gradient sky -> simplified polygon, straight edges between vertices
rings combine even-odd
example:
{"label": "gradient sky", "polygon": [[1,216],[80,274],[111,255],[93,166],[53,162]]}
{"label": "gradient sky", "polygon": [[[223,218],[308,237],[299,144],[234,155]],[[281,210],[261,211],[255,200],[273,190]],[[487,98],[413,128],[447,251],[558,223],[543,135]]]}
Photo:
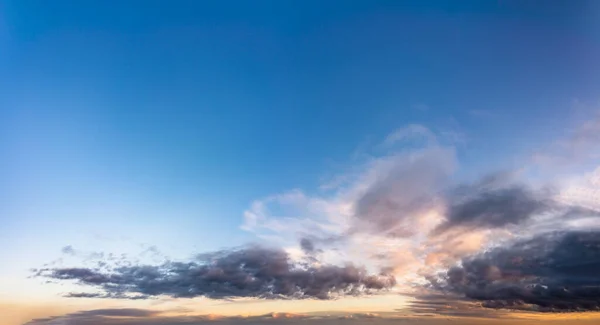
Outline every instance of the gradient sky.
{"label": "gradient sky", "polygon": [[[442,236],[452,243],[448,230],[462,229],[460,246],[436,267],[445,270],[467,256],[476,256],[490,247],[489,239],[509,233],[515,241],[540,235],[537,231],[600,230],[600,168],[600,5],[598,1],[151,1],[68,1],[0,0],[0,127],[2,131],[0,173],[0,310],[12,310],[14,324],[22,324],[32,318],[71,313],[99,306],[169,310],[186,305],[198,314],[258,314],[270,312],[391,311],[412,306],[406,288],[423,280],[423,267],[442,252],[423,252]],[[185,299],[161,295],[158,302],[142,300],[65,298],[64,293],[87,291],[75,281],[47,284],[30,269],[89,268],[99,261],[157,265],[165,260],[188,261],[196,254],[243,247],[251,242],[286,252],[294,262],[310,256],[320,264],[343,265],[346,261],[365,266],[370,273],[390,268],[398,283],[382,293],[334,300],[262,301],[253,296]],[[489,221],[478,215],[468,224],[453,221],[453,189],[462,184],[476,184],[481,177],[507,173],[507,183],[526,184],[533,192],[550,185],[555,191],[552,200],[587,214],[564,221],[566,214],[551,217],[534,209],[523,218],[498,211],[512,222]],[[310,237],[320,255],[301,249],[300,239]],[[411,199],[435,198],[435,204],[414,208]],[[481,307],[478,316],[506,312]],[[411,235],[384,233],[388,226]],[[390,251],[412,253],[390,258]],[[101,312],[88,317],[106,317]]]}

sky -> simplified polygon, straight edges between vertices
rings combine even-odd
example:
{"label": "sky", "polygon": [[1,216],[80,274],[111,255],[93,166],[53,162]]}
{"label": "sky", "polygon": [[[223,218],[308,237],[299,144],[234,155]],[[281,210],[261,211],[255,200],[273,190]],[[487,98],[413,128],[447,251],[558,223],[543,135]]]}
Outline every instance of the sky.
{"label": "sky", "polygon": [[264,323],[398,321],[428,324],[452,320],[475,324],[486,322],[595,322],[600,316],[600,35],[600,2],[588,0],[385,1],[84,1],[0,0],[0,248],[0,312],[10,325]]}

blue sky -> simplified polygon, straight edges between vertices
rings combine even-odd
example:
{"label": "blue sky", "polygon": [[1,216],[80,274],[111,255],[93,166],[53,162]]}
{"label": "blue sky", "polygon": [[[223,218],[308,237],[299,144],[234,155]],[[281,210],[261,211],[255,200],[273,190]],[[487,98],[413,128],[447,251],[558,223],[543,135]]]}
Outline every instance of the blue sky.
{"label": "blue sky", "polygon": [[590,108],[597,108],[600,85],[600,31],[597,24],[600,7],[595,1],[326,1],[119,1],[1,1],[0,5],[0,100],[3,135],[2,196],[6,198],[0,217],[0,244],[14,249],[0,250],[6,280],[20,277],[25,270],[55,259],[66,244],[89,251],[142,249],[154,245],[178,258],[193,253],[240,245],[256,240],[256,235],[240,228],[253,201],[298,188],[308,196],[321,195],[320,185],[364,163],[364,154],[370,157],[385,155],[377,145],[389,134],[408,125],[426,126],[444,146],[452,146],[461,167],[451,176],[458,180],[473,179],[482,173],[519,168],[539,149],[549,146],[585,120]]}

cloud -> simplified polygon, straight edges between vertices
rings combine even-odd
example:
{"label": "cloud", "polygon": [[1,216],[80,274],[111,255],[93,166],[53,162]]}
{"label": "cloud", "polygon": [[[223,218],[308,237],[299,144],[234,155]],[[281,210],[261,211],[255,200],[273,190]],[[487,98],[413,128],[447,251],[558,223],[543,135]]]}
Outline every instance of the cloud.
{"label": "cloud", "polygon": [[456,227],[471,229],[491,229],[504,227],[510,225],[517,225],[535,216],[550,210],[552,206],[551,198],[545,193],[537,193],[523,185],[511,185],[507,186],[478,186],[467,189],[463,187],[453,193],[447,198],[448,204],[445,220],[435,231],[440,233]]}
{"label": "cloud", "polygon": [[550,312],[555,311],[600,311],[600,231],[566,231],[539,235],[527,240],[520,240],[506,247],[501,247],[464,259],[460,265],[451,268],[441,276],[431,279],[432,286],[436,289],[462,295],[467,298],[480,301],[485,308],[507,308]]}
{"label": "cloud", "polygon": [[138,265],[117,267],[109,271],[86,268],[53,268],[37,270],[36,275],[56,280],[74,280],[79,284],[100,290],[99,294],[67,294],[72,297],[100,297],[130,299],[164,296],[181,298],[204,297],[219,299],[231,297],[252,297],[276,299],[302,299],[306,298],[329,299],[339,296],[364,294],[392,287],[395,283],[394,278],[386,274],[368,275],[365,269],[349,264],[344,266],[326,265],[314,266],[298,265],[292,262],[287,253],[279,249],[269,249],[255,246],[236,250],[222,251],[203,255],[196,260],[185,262],[170,262],[160,265]]}
{"label": "cloud", "polygon": [[414,300],[409,303],[408,308],[410,311],[416,315],[440,315],[467,318],[473,317],[478,318],[499,318],[509,316],[508,311],[491,312],[481,307],[481,303],[473,300],[466,299],[460,296],[444,294],[428,293],[430,294],[425,294],[415,295]]}
{"label": "cloud", "polygon": [[[253,233],[276,248],[252,246],[204,254],[186,261],[155,264],[122,261],[105,264],[100,268],[79,267],[75,268],[53,267],[39,270],[36,275],[56,281],[73,281],[94,291],[67,293],[68,297],[91,298],[145,299],[163,296],[178,298],[204,297],[218,299],[241,297],[273,299],[328,299],[386,291],[408,293],[427,287],[437,290],[436,296],[421,296],[411,307],[413,311],[434,312],[451,316],[477,316],[481,307],[550,311],[595,310],[595,306],[583,297],[595,294],[593,281],[578,285],[573,283],[575,266],[596,254],[589,250],[594,241],[585,235],[572,235],[585,241],[589,255],[555,255],[554,248],[566,245],[563,239],[579,230],[600,231],[600,213],[593,208],[595,194],[583,204],[568,195],[564,188],[551,191],[544,187],[535,187],[521,174],[506,172],[489,174],[471,183],[457,184],[454,174],[458,166],[456,148],[435,133],[420,125],[410,125],[394,132],[383,141],[385,153],[368,157],[348,174],[339,175],[344,181],[336,184],[326,193],[313,194],[296,189],[254,201],[244,213],[243,229]],[[576,184],[582,189],[598,187],[597,175],[592,173]],[[510,265],[507,255],[527,262],[517,267]],[[568,269],[561,276],[558,271],[562,266]],[[441,299],[440,293],[453,295]],[[538,253],[544,260],[535,259]]]}
{"label": "cloud", "polygon": [[301,238],[300,243],[300,245],[303,251],[307,254],[313,254],[316,250],[314,243],[310,239],[306,238]]}
{"label": "cloud", "polygon": [[63,254],[70,255],[74,256],[76,253],[74,249],[71,245],[69,245],[62,248],[61,251]]}
{"label": "cloud", "polygon": [[127,317],[148,317],[153,316],[158,314],[160,312],[143,309],[127,308],[121,309],[99,309],[81,312],[76,313],[73,315],[88,316],[106,316]]}
{"label": "cloud", "polygon": [[[161,314],[145,317],[118,317],[102,315],[95,315],[95,311],[85,311],[78,313],[68,314],[56,317],[33,320],[23,325],[61,325],[66,324],[89,325],[170,325],[227,324],[287,324],[291,325],[298,324],[316,324],[325,325],[354,324],[367,322],[371,324],[387,324],[391,322],[425,324],[448,324],[449,318],[429,318],[425,319],[407,316],[402,313],[346,313],[316,314],[308,315],[288,313],[271,313],[263,315],[253,316],[190,315],[176,316],[165,316]],[[464,318],[459,320],[460,324],[476,324]]]}
{"label": "cloud", "polygon": [[371,181],[366,181],[366,189],[356,199],[354,203],[354,216],[357,221],[356,227],[359,227],[362,231],[369,230],[379,233],[386,233],[392,236],[411,236],[416,229],[410,227],[410,223],[417,217],[436,207],[440,189],[444,186],[454,169],[455,161],[453,149],[433,148],[406,155],[398,155],[378,162],[372,171]]}
{"label": "cloud", "polygon": [[120,309],[99,309],[76,312],[61,316],[57,316],[45,318],[35,319],[25,324],[26,325],[51,325],[74,324],[96,324],[113,323],[115,324],[124,318],[130,318],[147,319],[159,315],[161,312],[146,309],[126,308],[122,308]]}
{"label": "cloud", "polygon": [[[372,157],[344,177],[347,181],[325,194],[311,195],[299,190],[294,190],[255,201],[245,213],[245,222],[242,228],[271,243],[278,243],[297,258],[311,256],[310,247],[317,249],[320,262],[338,264],[345,261],[352,261],[376,273],[384,268],[400,279],[402,285],[415,280],[422,265],[421,260],[426,253],[421,247],[427,235],[442,219],[443,203],[443,190],[451,184],[450,179],[456,167],[456,153],[453,147],[440,145],[436,142],[422,147],[387,152],[383,155]],[[424,130],[423,126],[413,129]]]}

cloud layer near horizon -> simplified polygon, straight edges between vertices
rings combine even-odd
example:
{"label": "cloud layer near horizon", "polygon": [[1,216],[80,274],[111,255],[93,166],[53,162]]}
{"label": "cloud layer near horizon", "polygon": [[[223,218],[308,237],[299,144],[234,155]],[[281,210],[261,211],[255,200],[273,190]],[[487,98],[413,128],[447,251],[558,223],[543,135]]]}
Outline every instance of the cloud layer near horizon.
{"label": "cloud layer near horizon", "polygon": [[329,299],[339,295],[355,295],[392,287],[395,283],[394,278],[387,274],[370,275],[362,268],[349,264],[344,266],[324,265],[318,267],[293,263],[284,250],[258,247],[248,247],[242,249],[205,254],[190,262],[168,262],[161,265],[141,265],[123,266],[104,270],[87,268],[58,268],[37,270],[37,275],[56,280],[75,280],[80,284],[94,287],[101,290],[97,293],[68,293],[67,297],[143,299],[160,296],[167,296],[178,298],[206,297],[216,299],[235,297],[276,298],[302,299],[306,298]]}
{"label": "cloud layer near horizon", "polygon": [[[97,291],[68,294],[77,297],[101,297],[139,299],[158,296],[223,298],[232,297],[248,297],[278,299],[330,298],[373,293],[383,290],[426,297],[433,292],[480,303],[482,307],[548,311],[598,310],[600,303],[600,246],[597,241],[600,230],[600,211],[595,204],[582,204],[576,189],[586,188],[593,193],[597,182],[589,175],[567,187],[533,186],[522,171],[491,174],[471,182],[457,183],[454,176],[459,164],[454,145],[443,141],[438,134],[422,126],[413,125],[389,135],[379,147],[385,153],[370,156],[322,193],[309,194],[294,190],[255,201],[245,213],[242,228],[255,234],[277,248],[251,247],[206,254],[183,262],[169,262],[159,265],[135,265],[96,268],[58,267],[37,270],[36,275],[60,281],[74,281]],[[585,123],[585,132],[575,132],[577,143],[591,143],[580,137],[594,133],[588,130],[596,124]],[[64,252],[72,254],[72,247]],[[576,254],[564,253],[575,250]]]}
{"label": "cloud layer near horizon", "polygon": [[[120,324],[139,325],[147,325],[151,324],[164,325],[233,324],[338,324],[364,322],[385,324],[401,322],[409,322],[413,324],[447,324],[450,319],[446,318],[416,318],[403,316],[396,313],[388,313],[384,315],[369,313],[349,313],[329,315],[312,315],[288,313],[272,313],[247,317],[239,316],[201,315],[168,316],[163,313],[142,309],[98,309],[78,312],[64,315],[33,320],[23,325],[43,325],[66,324],[89,325],[116,325]],[[461,324],[478,324],[482,322],[476,318],[482,315],[475,312],[471,314],[464,314],[465,317],[458,319]],[[512,323],[520,320],[512,318]]]}

